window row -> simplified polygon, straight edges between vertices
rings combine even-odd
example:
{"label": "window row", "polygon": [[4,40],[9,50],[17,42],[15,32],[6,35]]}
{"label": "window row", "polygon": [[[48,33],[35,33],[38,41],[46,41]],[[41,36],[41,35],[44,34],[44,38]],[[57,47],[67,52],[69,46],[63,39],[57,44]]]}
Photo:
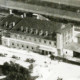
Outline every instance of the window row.
{"label": "window row", "polygon": [[37,35],[44,36],[48,36],[49,35],[48,31],[46,31],[35,29],[26,27],[25,30],[23,26],[22,26],[18,28],[17,31],[21,31],[25,33],[36,34]]}
{"label": "window row", "polygon": [[21,35],[16,35],[15,33],[14,37],[17,39],[20,39],[25,41],[29,41],[39,43],[50,45],[54,45],[53,42],[53,41],[43,39],[31,37],[27,36],[28,37]]}
{"label": "window row", "polygon": [[24,49],[28,49],[35,50],[36,48],[28,45],[20,44],[12,42],[10,46],[15,48]]}

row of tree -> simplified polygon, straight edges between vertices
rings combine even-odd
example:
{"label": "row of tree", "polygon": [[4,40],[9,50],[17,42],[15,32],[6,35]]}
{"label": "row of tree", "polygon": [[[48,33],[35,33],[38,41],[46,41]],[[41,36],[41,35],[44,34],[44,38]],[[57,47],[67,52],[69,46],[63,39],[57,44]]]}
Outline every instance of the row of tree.
{"label": "row of tree", "polygon": [[3,74],[7,76],[4,80],[34,80],[34,78],[30,75],[30,71],[27,69],[23,67],[18,64],[16,64],[12,62],[9,63],[5,62],[7,63],[3,63],[5,64],[1,66],[2,72]]}

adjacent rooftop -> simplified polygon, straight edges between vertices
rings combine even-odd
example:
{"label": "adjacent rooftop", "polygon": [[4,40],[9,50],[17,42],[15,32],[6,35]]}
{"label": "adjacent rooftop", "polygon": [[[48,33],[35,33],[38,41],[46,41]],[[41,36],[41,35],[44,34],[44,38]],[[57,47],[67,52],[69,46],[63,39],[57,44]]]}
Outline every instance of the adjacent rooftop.
{"label": "adjacent rooftop", "polygon": [[44,1],[55,3],[67,5],[69,6],[80,7],[80,0],[41,0]]}
{"label": "adjacent rooftop", "polygon": [[[39,6],[25,3],[18,2],[7,0],[9,1],[4,0],[0,0],[0,6],[3,7],[13,9],[20,10],[25,12],[29,12],[36,13],[48,16],[57,17],[57,18],[66,19],[74,21],[78,21],[79,23],[80,19],[80,13],[77,13],[69,11],[63,10],[52,8]],[[76,2],[77,2],[77,1],[76,0]],[[76,4],[76,3],[75,2],[75,4]],[[79,4],[79,3],[78,2],[78,4]]]}
{"label": "adjacent rooftop", "polygon": [[63,48],[68,49],[73,51],[78,52],[80,53],[80,44],[76,43],[71,43]]}

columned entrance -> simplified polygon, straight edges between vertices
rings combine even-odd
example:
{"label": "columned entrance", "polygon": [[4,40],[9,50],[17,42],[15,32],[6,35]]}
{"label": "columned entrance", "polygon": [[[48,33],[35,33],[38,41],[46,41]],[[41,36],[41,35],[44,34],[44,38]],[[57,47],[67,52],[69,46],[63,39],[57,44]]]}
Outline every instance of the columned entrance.
{"label": "columned entrance", "polygon": [[52,52],[43,50],[41,50],[41,54],[44,55],[52,55]]}

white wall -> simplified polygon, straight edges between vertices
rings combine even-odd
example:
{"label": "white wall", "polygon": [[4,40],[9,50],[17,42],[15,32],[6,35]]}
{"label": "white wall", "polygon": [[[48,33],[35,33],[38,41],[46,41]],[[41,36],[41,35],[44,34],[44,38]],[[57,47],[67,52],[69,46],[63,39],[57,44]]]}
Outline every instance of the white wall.
{"label": "white wall", "polygon": [[66,57],[73,57],[73,51],[72,50],[64,49],[63,50],[63,56]]}
{"label": "white wall", "polygon": [[62,49],[63,47],[63,42],[62,35],[58,33],[57,34],[57,47],[58,49]]}

